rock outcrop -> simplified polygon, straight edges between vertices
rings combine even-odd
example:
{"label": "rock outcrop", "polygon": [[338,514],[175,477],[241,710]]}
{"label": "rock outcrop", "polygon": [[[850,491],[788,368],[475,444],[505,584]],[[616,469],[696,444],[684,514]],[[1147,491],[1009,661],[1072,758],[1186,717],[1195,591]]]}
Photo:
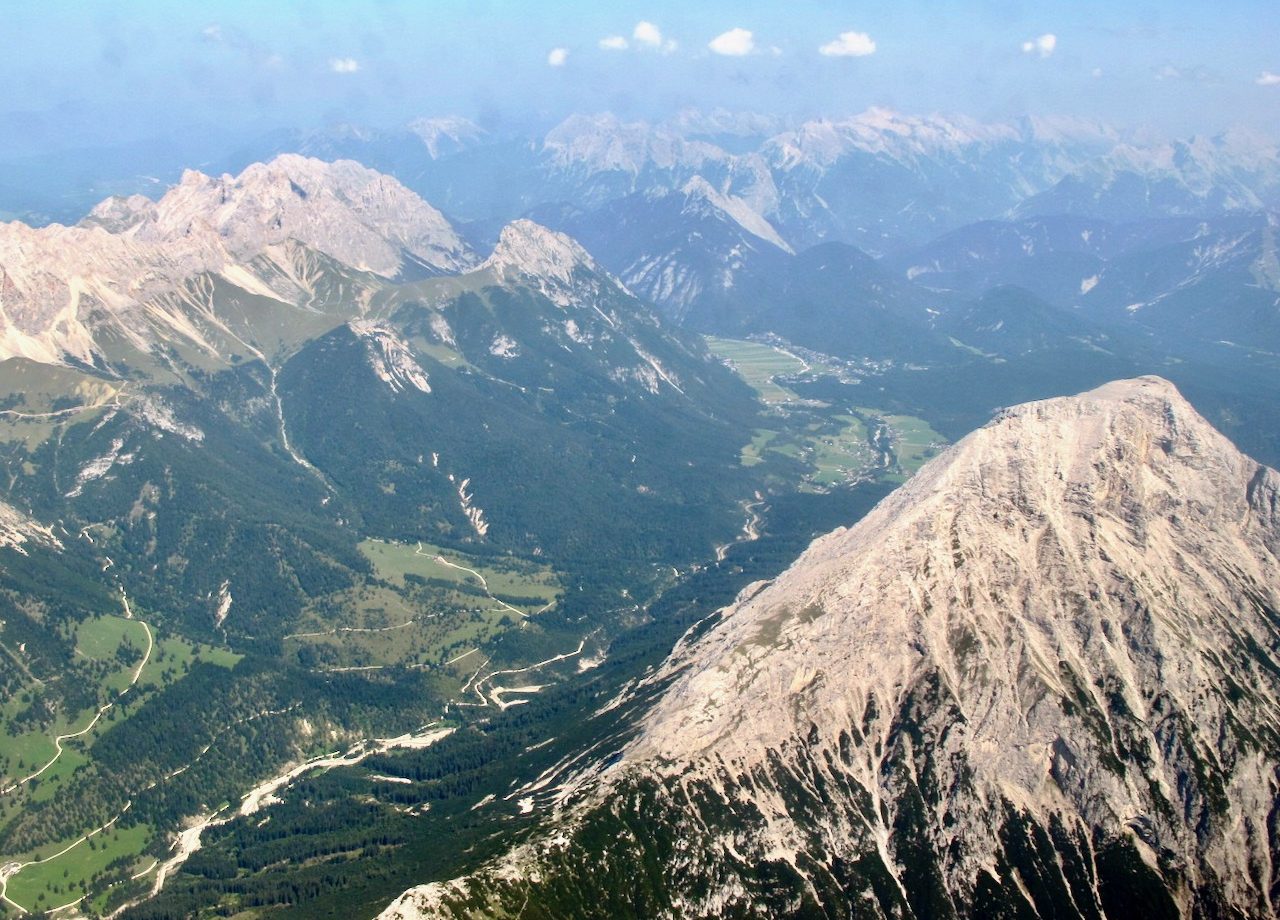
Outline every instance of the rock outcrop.
{"label": "rock outcrop", "polygon": [[267,163],[254,164],[237,176],[210,177],[191,170],[157,202],[140,196],[104,200],[79,225],[32,228],[18,222],[0,226],[0,360],[17,355],[47,363],[96,363],[104,351],[103,338],[124,340],[141,350],[174,339],[216,352],[217,304],[213,286],[229,286],[242,294],[309,308],[338,291],[357,301],[360,276],[373,280],[461,272],[475,265],[474,255],[439,212],[394,179],[350,161],[327,162],[295,155],[282,155]]}

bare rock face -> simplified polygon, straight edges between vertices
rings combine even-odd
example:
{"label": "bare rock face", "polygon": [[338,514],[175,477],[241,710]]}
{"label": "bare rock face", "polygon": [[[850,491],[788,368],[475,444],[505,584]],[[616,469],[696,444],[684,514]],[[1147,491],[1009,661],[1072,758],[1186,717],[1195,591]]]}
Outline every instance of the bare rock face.
{"label": "bare rock face", "polygon": [[[313,301],[335,267],[352,274],[391,279],[406,274],[455,273],[473,266],[475,257],[440,213],[394,179],[349,161],[330,162],[284,154],[269,163],[252,165],[238,176],[209,177],[191,170],[157,202],[140,196],[104,200],[79,226],[34,229],[20,223],[0,225],[0,360],[16,355],[51,363],[69,358],[92,364],[99,350],[97,333],[103,328],[141,348],[171,336],[208,348],[199,326],[217,325],[217,317],[189,318],[190,310],[211,312],[205,279],[214,278],[249,295],[303,306]],[[163,296],[170,301],[157,306],[151,302]]]}
{"label": "bare rock face", "polygon": [[729,159],[728,155],[713,145],[702,141],[688,140],[668,130],[656,129],[645,123],[623,123],[615,116],[607,114],[571,116],[548,133],[544,140],[544,150],[558,166],[569,168],[577,168],[594,172],[617,171],[637,176],[650,166],[660,169],[696,169],[708,163],[723,162]]}
{"label": "bare rock face", "polygon": [[399,392],[412,388],[424,393],[431,393],[428,375],[421,367],[408,344],[389,325],[365,320],[358,320],[348,323],[348,327],[365,342],[371,368],[377,377],[385,383],[394,392]]}
{"label": "bare rock face", "polygon": [[406,128],[420,139],[433,160],[439,159],[463,151],[484,141],[488,133],[469,120],[458,116],[448,116],[436,118],[421,118],[411,121]]}
{"label": "bare rock face", "polygon": [[624,757],[580,803],[563,811],[552,834],[476,876],[407,893],[388,915],[451,915],[483,889],[491,902],[590,903],[615,869],[653,859],[669,861],[661,883],[636,884],[648,916],[738,916],[804,912],[834,916],[1135,916],[1275,916],[1280,900],[1280,548],[1280,475],[1240,454],[1162,379],[1147,377],[1011,409],[943,454],[855,526],[820,538],[776,581],[749,589],[705,636],[676,650],[657,680],[671,681]]}
{"label": "bare rock face", "polygon": [[156,278],[177,270],[168,257],[148,247],[115,235],[100,227],[48,227],[37,230],[17,222],[0,226],[0,359],[19,355],[45,363],[55,363],[67,356],[89,363],[95,351],[92,314],[94,308],[124,314],[148,291]]}
{"label": "bare rock face", "polygon": [[[936,785],[938,826],[928,829],[938,853],[963,852],[944,867],[949,886],[963,891],[997,855],[997,840],[981,840],[1006,802],[1046,823],[1054,815],[1119,832],[1132,825],[1146,829],[1148,856],[1170,849],[1181,863],[1215,872],[1238,905],[1269,903],[1253,879],[1271,862],[1266,818],[1276,806],[1280,691],[1274,668],[1280,603],[1280,476],[1241,455],[1161,379],[1114,382],[1081,397],[1020,406],[962,441],[855,527],[818,540],[778,581],[726,615],[718,630],[670,666],[688,672],[657,708],[632,754],[664,773],[688,763],[726,762],[747,770],[764,752],[783,748],[815,726],[824,742],[849,750],[847,769],[878,803],[892,803],[898,792],[883,763],[909,715],[934,737],[928,754]],[[891,819],[868,824],[893,855]],[[1200,789],[1196,777],[1220,770],[1219,781]]]}
{"label": "bare rock face", "polygon": [[31,544],[54,550],[61,550],[63,545],[51,528],[36,521],[28,515],[5,502],[0,502],[0,548],[6,547],[11,548],[24,555],[28,554],[23,544]]}
{"label": "bare rock face", "polygon": [[607,286],[626,292],[624,287],[594,261],[582,246],[565,234],[553,231],[527,219],[521,219],[512,222],[503,228],[493,254],[478,267],[491,271],[498,281],[505,284],[527,284],[561,307],[587,302],[599,297]]}
{"label": "bare rock face", "polygon": [[[290,239],[348,266],[391,278],[400,272],[411,259],[444,272],[459,272],[472,264],[466,247],[440,212],[392,178],[345,159],[333,163],[289,154],[247,167],[239,176],[210,177],[188,169],[177,186],[154,204],[136,199],[108,201],[91,213],[93,218],[109,219],[132,237],[161,244],[186,237],[216,237],[232,258],[245,262]],[[126,210],[125,221],[111,211]]]}

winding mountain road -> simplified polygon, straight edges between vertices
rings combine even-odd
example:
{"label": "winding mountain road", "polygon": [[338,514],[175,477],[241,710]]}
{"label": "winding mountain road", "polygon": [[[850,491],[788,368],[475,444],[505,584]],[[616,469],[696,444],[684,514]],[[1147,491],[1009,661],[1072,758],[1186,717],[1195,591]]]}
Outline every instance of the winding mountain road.
{"label": "winding mountain road", "polygon": [[[0,790],[0,796],[8,795],[45,773],[58,761],[64,752],[63,742],[72,739],[83,736],[92,730],[104,714],[123,698],[136,684],[154,649],[154,636],[148,624],[141,620],[136,620],[143,628],[147,637],[147,647],[142,659],[134,670],[129,683],[116,697],[99,708],[90,723],[78,731],[60,734],[54,737],[55,755],[38,770]],[[135,619],[128,602],[127,596],[122,589],[121,597],[127,619]]]}

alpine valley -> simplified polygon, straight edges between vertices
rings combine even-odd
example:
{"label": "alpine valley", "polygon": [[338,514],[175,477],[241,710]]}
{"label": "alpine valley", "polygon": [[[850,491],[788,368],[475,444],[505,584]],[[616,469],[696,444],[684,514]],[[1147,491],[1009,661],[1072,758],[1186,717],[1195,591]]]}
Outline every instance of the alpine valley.
{"label": "alpine valley", "polygon": [[659,124],[578,114],[540,134],[490,131],[459,117],[266,136],[188,170],[164,150],[103,158],[86,185],[54,163],[1,198],[0,301],[0,915],[410,917],[1267,917],[1280,901],[1280,479],[1280,349],[1280,155],[1272,142],[1236,134],[1166,142],[1075,119],[992,122],[874,110],[833,121],[690,110]]}

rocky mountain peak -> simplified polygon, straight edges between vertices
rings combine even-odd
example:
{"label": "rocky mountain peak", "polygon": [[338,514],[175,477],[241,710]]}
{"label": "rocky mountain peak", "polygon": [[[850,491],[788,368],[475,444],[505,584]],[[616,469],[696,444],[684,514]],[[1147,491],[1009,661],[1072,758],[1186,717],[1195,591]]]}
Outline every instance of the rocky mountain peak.
{"label": "rocky mountain peak", "polygon": [[134,316],[138,306],[174,292],[201,275],[217,276],[254,295],[300,305],[312,301],[328,264],[385,278],[465,271],[476,258],[441,213],[394,179],[350,161],[328,162],[291,153],[249,166],[240,175],[212,177],[191,169],[156,202],[139,195],[110,198],[95,207],[78,226],[33,228],[17,223],[0,226],[0,358],[18,355],[53,364],[69,357],[91,364],[99,353],[92,325],[112,325],[119,336],[144,351],[158,338],[181,337],[208,351],[215,349],[190,322],[167,309]]}
{"label": "rocky mountain peak", "polygon": [[112,233],[121,233],[127,231],[154,212],[155,204],[151,199],[139,194],[127,196],[113,196],[104,200],[94,207],[81,223],[86,226],[98,226]]}
{"label": "rocky mountain peak", "polygon": [[498,243],[490,257],[481,264],[480,268],[490,270],[502,283],[518,283],[532,281],[543,294],[560,306],[569,306],[576,298],[598,294],[604,283],[623,289],[620,283],[599,266],[586,250],[569,236],[549,229],[527,219],[519,219],[506,225],[501,232]]}
{"label": "rocky mountain peak", "polygon": [[[702,763],[710,773],[758,769],[803,739],[840,755],[855,783],[897,813],[912,782],[890,768],[908,722],[915,739],[901,757],[927,766],[949,823],[925,822],[940,874],[960,904],[972,894],[984,869],[1007,857],[995,833],[1007,807],[1044,826],[1065,820],[1126,841],[1138,821],[1140,854],[1175,853],[1189,874],[1177,886],[1222,885],[1221,897],[1242,906],[1266,903],[1248,865],[1273,853],[1265,833],[1236,837],[1239,826],[1265,827],[1280,758],[1255,747],[1252,738],[1280,739],[1275,621],[1280,598],[1275,579],[1280,548],[1280,476],[1241,454],[1161,378],[1145,377],[1108,384],[1077,397],[1030,403],[1004,412],[936,459],[855,527],[820,538],[783,576],[729,610],[717,630],[673,660],[670,673],[682,675],[650,718],[631,755],[663,772]],[[905,861],[888,842],[890,868]],[[1210,882],[1203,868],[1212,863],[1222,875]],[[1250,687],[1238,700],[1224,688]]]}
{"label": "rocky mountain peak", "polygon": [[446,116],[434,118],[419,118],[412,121],[407,125],[408,130],[420,139],[432,159],[437,159],[466,149],[482,141],[486,136],[487,132],[468,119],[457,116]]}
{"label": "rocky mountain peak", "polygon": [[793,250],[767,219],[741,198],[730,193],[721,192],[702,176],[696,174],[681,189],[682,193],[691,200],[704,202],[715,210],[722,213],[742,229],[788,253],[794,254]]}
{"label": "rocky mountain peak", "polygon": [[1144,377],[1010,409],[942,454],[857,524],[820,538],[778,579],[750,586],[702,637],[682,642],[651,683],[666,688],[622,758],[538,841],[475,876],[408,892],[384,916],[448,916],[475,891],[506,891],[514,904],[538,907],[562,879],[613,878],[675,839],[680,869],[663,884],[664,916],[739,916],[768,903],[783,914],[805,904],[817,915],[841,915],[856,902],[867,916],[1124,916],[1138,889],[1160,915],[1273,916],[1280,753],[1280,475],[1242,455],[1161,378]]}
{"label": "rocky mountain peak", "polygon": [[525,273],[565,278],[579,266],[592,270],[599,270],[595,262],[582,246],[569,236],[526,219],[519,219],[507,224],[500,233],[498,244],[485,265],[494,268],[517,268]]}
{"label": "rocky mountain peak", "polygon": [[440,213],[394,179],[349,160],[328,162],[295,154],[282,154],[269,162],[252,164],[237,176],[210,177],[188,169],[179,183],[155,204],[151,219],[129,228],[136,237],[157,241],[203,232],[214,233],[237,259],[251,258],[288,238],[356,268],[389,277],[399,274],[409,259],[439,271],[460,271],[473,263],[469,250]]}
{"label": "rocky mountain peak", "polygon": [[[902,647],[869,644],[855,667],[828,669],[849,679],[823,682],[819,695],[882,696],[928,659],[965,683],[954,639],[961,622],[987,650],[1006,644],[1009,629],[1035,634],[1033,646],[1049,640],[1040,670],[1081,639],[1067,634],[1100,620],[1100,604],[1115,625],[1179,596],[1182,608],[1166,613],[1188,623],[1199,614],[1222,625],[1236,605],[1250,609],[1245,588],[1267,586],[1266,566],[1280,551],[1280,476],[1246,457],[1202,418],[1166,379],[1144,377],[1111,383],[1076,397],[1033,402],[1009,409],[938,457],[855,527],[820,538],[776,583],[726,616],[722,638],[740,637],[786,606],[794,613],[770,645],[768,668],[749,663],[739,676],[765,695],[795,693],[774,681],[785,668],[781,661],[820,661],[797,650],[792,640],[806,634],[816,642],[810,653],[841,634],[836,619],[878,636],[898,635]],[[669,755],[677,747],[690,754],[742,737],[745,724],[730,731],[722,707],[694,708],[687,697],[652,720],[648,750]],[[1175,584],[1197,557],[1235,558],[1238,541],[1255,557],[1209,579],[1197,564],[1196,592]],[[795,612],[816,606],[824,622],[816,629]],[[719,680],[700,668],[684,689]],[[1076,662],[1089,669],[1100,662],[1083,655]],[[1248,584],[1231,586],[1235,575],[1249,575]],[[1052,672],[1040,676],[1061,690]]]}

